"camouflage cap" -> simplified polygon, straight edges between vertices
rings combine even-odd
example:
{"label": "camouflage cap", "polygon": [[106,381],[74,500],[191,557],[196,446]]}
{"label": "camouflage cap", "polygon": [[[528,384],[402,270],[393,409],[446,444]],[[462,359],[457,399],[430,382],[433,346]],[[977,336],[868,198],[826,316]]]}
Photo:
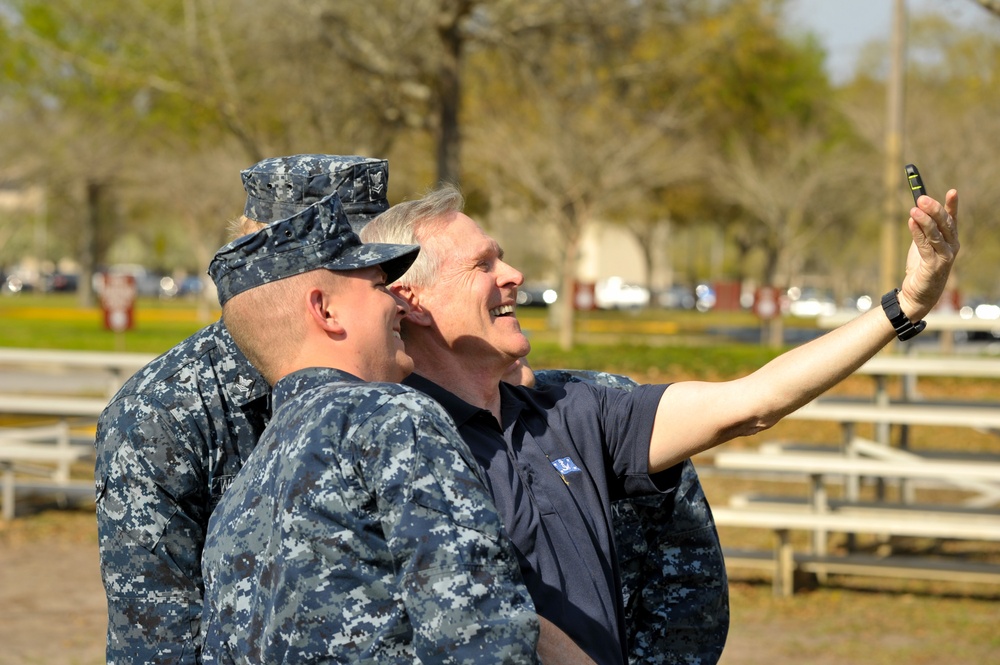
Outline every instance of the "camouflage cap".
{"label": "camouflage cap", "polygon": [[358,228],[389,208],[387,197],[388,177],[388,164],[386,160],[365,157],[315,154],[303,154],[265,159],[240,173],[247,196],[244,213],[247,218],[267,224],[291,216],[334,192],[338,193],[350,223]]}
{"label": "camouflage cap", "polygon": [[316,269],[351,270],[378,265],[385,271],[390,282],[400,277],[414,261],[419,250],[419,246],[377,243],[364,244],[352,229],[337,194],[333,193],[289,218],[277,221],[254,233],[246,235],[220,248],[212,260],[208,271],[218,289],[219,302],[223,305],[232,297],[251,288]]}

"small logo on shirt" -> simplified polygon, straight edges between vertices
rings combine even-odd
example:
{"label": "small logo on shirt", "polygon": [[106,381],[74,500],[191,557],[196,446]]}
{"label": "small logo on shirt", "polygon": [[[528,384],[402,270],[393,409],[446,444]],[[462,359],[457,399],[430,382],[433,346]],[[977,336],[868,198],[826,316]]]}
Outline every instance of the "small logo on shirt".
{"label": "small logo on shirt", "polygon": [[582,471],[570,457],[565,457],[551,462],[552,466],[563,476],[573,473]]}

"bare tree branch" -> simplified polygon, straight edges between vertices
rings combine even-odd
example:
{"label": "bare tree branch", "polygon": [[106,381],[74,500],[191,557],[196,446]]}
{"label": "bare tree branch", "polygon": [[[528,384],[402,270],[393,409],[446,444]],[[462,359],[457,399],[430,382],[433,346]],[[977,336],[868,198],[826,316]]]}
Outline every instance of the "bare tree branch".
{"label": "bare tree branch", "polygon": [[999,16],[1000,16],[1000,0],[975,0],[978,4],[987,10]]}

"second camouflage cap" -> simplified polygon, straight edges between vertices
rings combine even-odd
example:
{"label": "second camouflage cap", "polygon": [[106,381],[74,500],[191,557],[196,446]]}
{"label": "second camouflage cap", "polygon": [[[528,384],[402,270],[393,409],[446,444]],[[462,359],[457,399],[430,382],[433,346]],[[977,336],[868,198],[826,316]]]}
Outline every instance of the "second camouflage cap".
{"label": "second camouflage cap", "polygon": [[351,225],[362,226],[389,207],[387,198],[388,178],[388,164],[386,160],[365,157],[317,154],[302,154],[264,159],[240,173],[247,196],[244,214],[250,219],[264,223],[270,223],[291,216],[331,194],[337,192]]}
{"label": "second camouflage cap", "polygon": [[223,305],[234,296],[255,287],[316,269],[351,270],[380,265],[391,282],[403,275],[415,259],[419,250],[418,245],[406,245],[362,242],[349,223],[338,196],[334,193],[288,218],[277,221],[253,233],[241,237],[220,248],[210,263],[209,272],[218,289],[219,302]]}

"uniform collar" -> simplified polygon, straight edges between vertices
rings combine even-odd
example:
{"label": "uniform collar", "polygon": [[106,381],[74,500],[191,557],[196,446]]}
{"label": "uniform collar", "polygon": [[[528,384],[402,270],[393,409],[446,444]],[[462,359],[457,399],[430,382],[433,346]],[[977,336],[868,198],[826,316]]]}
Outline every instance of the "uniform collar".
{"label": "uniform collar", "polygon": [[270,388],[262,375],[256,370],[238,347],[223,323],[220,319],[213,325],[216,345],[220,352],[220,359],[218,365],[219,380],[230,401],[241,407],[270,394]]}
{"label": "uniform collar", "polygon": [[276,411],[284,402],[305,391],[334,382],[361,383],[361,379],[345,371],[333,368],[323,367],[311,367],[298,370],[287,375],[278,381],[275,385],[272,400],[273,410]]}

